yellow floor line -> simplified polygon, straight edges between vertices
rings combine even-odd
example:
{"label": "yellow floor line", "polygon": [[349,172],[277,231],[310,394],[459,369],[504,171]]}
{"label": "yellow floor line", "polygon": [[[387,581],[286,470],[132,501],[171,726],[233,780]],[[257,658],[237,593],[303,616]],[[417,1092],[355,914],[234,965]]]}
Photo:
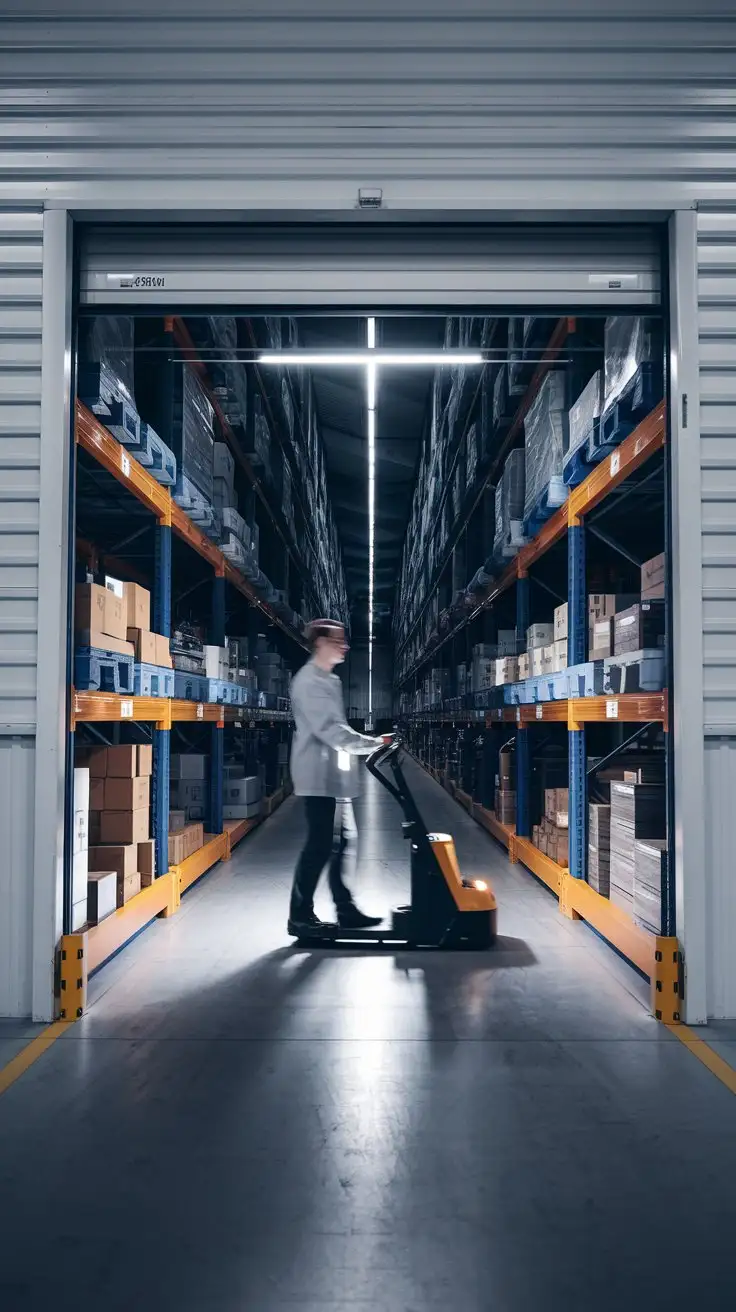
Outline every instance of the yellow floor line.
{"label": "yellow floor line", "polygon": [[33,1065],[75,1021],[58,1021],[49,1025],[4,1067],[0,1071],[0,1095],[6,1091],[29,1067]]}
{"label": "yellow floor line", "polygon": [[667,1025],[667,1029],[678,1038],[683,1045],[734,1094],[736,1094],[736,1070],[713,1050],[710,1045],[698,1036],[687,1026],[683,1024]]}

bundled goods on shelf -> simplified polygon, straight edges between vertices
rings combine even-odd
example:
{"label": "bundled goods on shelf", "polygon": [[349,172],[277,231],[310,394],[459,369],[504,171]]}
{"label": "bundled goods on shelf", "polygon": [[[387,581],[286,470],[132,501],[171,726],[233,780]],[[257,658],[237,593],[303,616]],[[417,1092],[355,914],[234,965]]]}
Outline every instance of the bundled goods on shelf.
{"label": "bundled goods on shelf", "polygon": [[[75,770],[75,850],[73,880],[73,928],[79,928],[84,921],[93,924],[123,905],[155,877],[155,856],[150,831],[150,790],[152,767],[152,747],[148,744],[77,747]],[[76,810],[78,797],[86,811],[86,830],[89,846],[83,857],[87,878],[83,881],[82,859],[77,857],[76,847],[83,823]],[[77,778],[84,780],[81,792],[77,793]],[[115,879],[115,898],[113,903],[111,877]]]}
{"label": "bundled goods on shelf", "polygon": [[640,839],[664,839],[666,835],[665,789],[663,784],[623,782],[613,780],[611,784],[610,858],[610,900],[632,916],[634,911],[634,876],[635,842]]}
{"label": "bundled goods on shelf", "polygon": [[493,385],[492,420],[494,429],[500,429],[504,424],[509,406],[509,392],[508,369],[507,364],[502,364],[496,373]]}
{"label": "bundled goods on shelf", "polygon": [[602,896],[608,897],[610,890],[610,845],[611,811],[610,803],[588,803],[588,851],[587,874],[588,882],[592,888]]}
{"label": "bundled goods on shelf", "polygon": [[596,594],[588,594],[588,647],[590,659],[595,660],[613,655],[613,624],[616,613],[627,609],[638,601],[638,597],[633,594]]}
{"label": "bundled goods on shelf", "polygon": [[667,855],[667,845],[665,839],[636,839],[634,846],[634,884],[633,913],[635,922],[653,934],[660,934],[662,929],[662,897],[666,879]]}
{"label": "bundled goods on shelf", "polygon": [[[171,640],[170,646],[174,670],[181,673],[204,676],[204,630],[199,626],[186,622],[181,622],[175,627]],[[177,696],[185,696],[177,691]]]}
{"label": "bundled goods on shelf", "polygon": [[495,781],[494,811],[499,822],[506,825],[513,826],[516,820],[516,792],[513,779],[514,763],[514,754],[508,747],[499,752],[498,770]]}
{"label": "bundled goods on shelf", "polygon": [[[79,690],[145,695],[172,695],[167,689],[166,672],[172,670],[168,638],[150,631],[150,593],[139,585],[107,577],[104,585],[89,583],[77,584],[75,591],[75,687]],[[154,691],[147,688],[152,678]],[[141,679],[146,686],[141,691]]]}
{"label": "bundled goods on shelf", "polygon": [[466,490],[474,487],[477,474],[480,455],[479,448],[479,431],[477,423],[472,423],[468,429],[466,437],[466,456],[465,479]]}
{"label": "bundled goods on shelf", "polygon": [[235,466],[234,458],[229,446],[225,442],[216,441],[213,445],[213,506],[222,512],[226,508],[237,508],[237,499],[234,486]]}
{"label": "bundled goods on shelf", "polygon": [[568,639],[568,603],[564,603],[554,609],[553,626],[553,636],[555,642]]}
{"label": "bundled goods on shelf", "polygon": [[186,823],[183,827],[169,832],[168,838],[169,860],[170,867],[179,865],[189,857],[195,854],[204,844],[204,830],[202,822]]}
{"label": "bundled goods on shelf", "polygon": [[257,776],[247,776],[242,765],[225,766],[223,796],[223,819],[228,820],[257,819],[263,812],[263,798],[262,779]]}
{"label": "bundled goods on shelf", "polygon": [[666,565],[664,552],[653,558],[645,562],[641,567],[641,598],[642,602],[665,600]]}
{"label": "bundled goods on shelf", "polygon": [[565,401],[565,374],[561,371],[551,371],[545,377],[531,405],[524,421],[525,449],[525,484],[524,517],[530,531],[536,531],[535,518],[543,519],[565,502],[567,490],[562,480],[563,458],[567,448],[568,418]]}
{"label": "bundled goods on shelf", "polygon": [[533,827],[532,841],[539,850],[561,866],[566,867],[569,862],[569,841],[568,790],[564,788],[547,788],[544,793],[545,809],[538,826]]}
{"label": "bundled goods on shelf", "polygon": [[599,369],[593,375],[569,410],[568,441],[567,453],[571,454],[586,445],[593,435],[595,424],[601,413],[603,402],[602,374]]}
{"label": "bundled goods on shelf", "polygon": [[[206,755],[198,753],[172,753],[170,760],[170,806],[173,811],[180,811],[184,813],[187,823],[204,821],[208,802],[209,759]],[[170,862],[174,861],[170,853]]]}
{"label": "bundled goods on shelf", "polygon": [[[175,499],[188,514],[197,509],[197,500],[211,509],[213,504],[214,412],[208,396],[192,368],[183,363],[174,373],[174,393],[171,444],[178,462],[178,475],[175,494]],[[185,502],[192,500],[196,503],[189,510]],[[198,497],[193,497],[192,488]]]}
{"label": "bundled goods on shelf", "polygon": [[665,630],[665,609],[663,600],[633,604],[625,609],[616,611],[613,623],[613,655],[621,655],[647,648],[663,647]]}
{"label": "bundled goods on shelf", "polygon": [[525,541],[523,530],[526,470],[524,450],[516,449],[509,454],[505,463],[503,473],[495,491],[495,527],[493,557],[500,561],[513,557]]}
{"label": "bundled goods on shelf", "polygon": [[629,317],[617,317],[606,318],[604,333],[604,407],[606,411],[625,392],[629,384],[635,379],[647,392],[652,389],[647,368],[657,364],[659,347],[657,329],[654,321],[641,316]]}

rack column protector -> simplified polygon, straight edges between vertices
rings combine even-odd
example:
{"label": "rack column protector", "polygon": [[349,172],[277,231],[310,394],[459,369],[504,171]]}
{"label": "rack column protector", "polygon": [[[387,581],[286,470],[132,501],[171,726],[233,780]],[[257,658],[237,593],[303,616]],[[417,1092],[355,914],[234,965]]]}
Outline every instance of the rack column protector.
{"label": "rack column protector", "polygon": [[[165,874],[169,869],[168,852],[168,838],[170,791],[170,728],[162,728],[157,724],[153,730],[153,778],[152,782],[153,834],[155,843],[156,869],[157,875]],[[154,631],[166,637],[171,635],[172,553],[171,523],[162,520],[157,523],[155,532],[153,609]]]}
{"label": "rack column protector", "polygon": [[[586,878],[587,852],[587,793],[585,728],[579,728],[568,732],[569,770],[569,872],[574,878]],[[585,554],[585,530],[582,521],[576,517],[575,522],[571,522],[568,531],[568,665],[582,664],[586,659],[587,651],[586,565]]]}

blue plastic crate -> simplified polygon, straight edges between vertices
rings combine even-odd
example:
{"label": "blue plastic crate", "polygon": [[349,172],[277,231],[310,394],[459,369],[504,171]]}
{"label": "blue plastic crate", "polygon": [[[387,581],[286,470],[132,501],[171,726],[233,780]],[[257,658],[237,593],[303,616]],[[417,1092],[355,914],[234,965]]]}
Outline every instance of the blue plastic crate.
{"label": "blue plastic crate", "polygon": [[568,667],[567,673],[568,697],[573,698],[589,697],[602,695],[604,689],[603,678],[603,660],[596,660]]}
{"label": "blue plastic crate", "polygon": [[96,691],[132,695],[134,691],[134,666],[133,657],[101,649],[88,647],[79,649],[75,652],[74,665],[74,684],[77,691]]}
{"label": "blue plastic crate", "polygon": [[538,686],[538,701],[545,701],[566,700],[568,696],[568,683],[567,670],[542,676],[537,680]]}
{"label": "blue plastic crate", "polygon": [[203,682],[205,689],[205,693],[202,700],[211,703],[226,704],[228,700],[226,681],[217,679],[205,678]]}
{"label": "blue plastic crate", "polygon": [[539,496],[530,514],[525,516],[523,523],[523,533],[526,538],[533,538],[543,525],[565,502],[568,496],[568,489],[561,475],[554,475],[545,486]]}
{"label": "blue plastic crate", "polygon": [[519,691],[519,704],[524,705],[533,704],[537,699],[537,678],[532,678],[524,681],[518,685]]}
{"label": "blue plastic crate", "polygon": [[149,663],[135,662],[134,667],[134,691],[136,696],[174,698],[175,678],[175,672],[167,667],[160,667]]}
{"label": "blue plastic crate", "polygon": [[650,361],[641,364],[614,402],[608,406],[600,421],[598,447],[602,453],[599,459],[620,444],[662,397],[662,377],[660,365]]}
{"label": "blue plastic crate", "polygon": [[174,671],[174,697],[181,700],[189,700],[197,702],[203,702],[208,700],[206,695],[208,680],[202,676],[180,671]]}
{"label": "blue plastic crate", "polygon": [[152,475],[161,485],[171,487],[176,486],[177,474],[177,463],[174,454],[153,429],[148,424],[141,422],[140,428],[141,436],[141,443],[146,449],[150,457],[148,466]]}

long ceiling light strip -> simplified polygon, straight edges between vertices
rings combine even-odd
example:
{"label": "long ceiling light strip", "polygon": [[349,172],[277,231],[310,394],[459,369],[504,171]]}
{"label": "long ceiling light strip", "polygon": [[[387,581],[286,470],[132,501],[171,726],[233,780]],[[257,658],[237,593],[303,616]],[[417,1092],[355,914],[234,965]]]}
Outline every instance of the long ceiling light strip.
{"label": "long ceiling light strip", "polygon": [[367,318],[367,342],[368,346],[366,374],[367,396],[368,448],[368,524],[369,536],[368,569],[368,723],[372,729],[373,723],[373,654],[374,632],[374,572],[375,550],[375,448],[376,426],[377,376],[376,349],[376,318]]}
{"label": "long ceiling light strip", "polygon": [[366,367],[372,363],[381,367],[406,367],[480,366],[487,362],[481,353],[425,352],[392,352],[370,349],[358,352],[302,352],[295,350],[284,352],[270,352],[260,355],[257,360],[258,364],[265,367]]}

